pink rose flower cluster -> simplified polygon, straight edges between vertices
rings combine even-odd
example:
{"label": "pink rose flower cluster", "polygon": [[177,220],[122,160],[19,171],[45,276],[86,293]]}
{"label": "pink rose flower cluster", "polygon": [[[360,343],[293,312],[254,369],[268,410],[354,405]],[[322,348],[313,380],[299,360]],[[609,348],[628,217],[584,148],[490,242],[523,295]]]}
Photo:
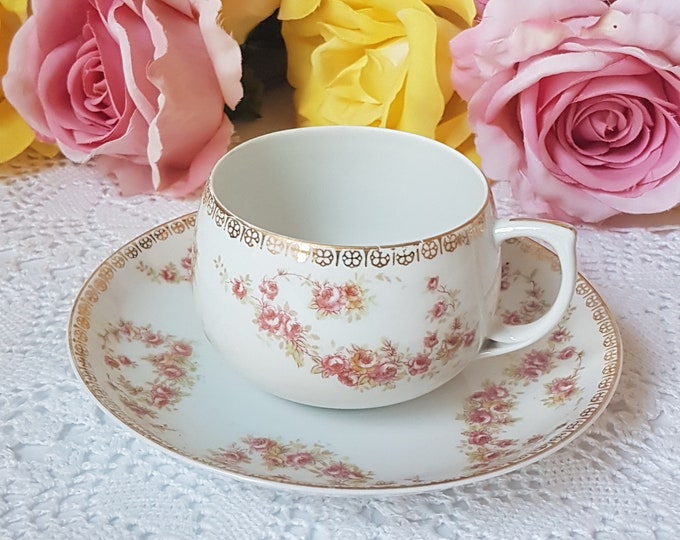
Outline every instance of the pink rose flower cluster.
{"label": "pink rose flower cluster", "polygon": [[221,27],[217,19],[223,4],[218,0],[44,0],[32,3],[33,12],[14,37],[8,59],[8,69],[3,81],[4,94],[41,140],[56,143],[65,156],[76,162],[84,162],[96,156],[96,163],[117,180],[124,193],[162,191],[174,196],[186,195],[204,184],[213,165],[229,146],[234,127],[224,114],[225,104],[233,109],[242,97],[240,47]]}
{"label": "pink rose flower cluster", "polygon": [[664,211],[680,204],[680,4],[666,0],[549,0],[491,0],[475,2],[481,11],[478,24],[455,37],[449,44],[453,58],[452,80],[459,94],[468,102],[469,119],[484,172],[492,180],[510,182],[514,196],[527,212],[570,221],[598,222],[618,213],[646,214]]}

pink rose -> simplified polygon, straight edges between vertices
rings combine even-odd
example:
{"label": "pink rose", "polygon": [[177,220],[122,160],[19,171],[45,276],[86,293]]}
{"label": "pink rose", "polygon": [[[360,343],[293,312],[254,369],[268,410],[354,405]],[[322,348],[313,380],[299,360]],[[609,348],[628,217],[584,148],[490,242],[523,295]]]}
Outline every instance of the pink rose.
{"label": "pink rose", "polygon": [[235,464],[243,462],[248,462],[249,460],[248,456],[244,452],[237,450],[225,450],[219,454],[218,458],[220,462],[227,464]]}
{"label": "pink rose", "polygon": [[299,342],[303,336],[304,330],[301,324],[293,319],[287,317],[282,326],[281,330],[284,338],[294,345],[299,347]]}
{"label": "pink rose", "polygon": [[6,96],[41,139],[56,142],[63,154],[74,161],[83,162],[98,155],[97,164],[116,178],[123,193],[158,190],[177,196],[192,192],[206,181],[211,168],[228,147],[234,128],[224,114],[224,103],[233,108],[242,96],[240,53],[238,45],[218,24],[220,0],[67,0],[45,0],[33,4],[33,14],[16,34],[10,50],[8,72],[2,83]]}
{"label": "pink rose", "polygon": [[152,332],[148,330],[144,330],[142,334],[142,338],[143,342],[149,346],[158,346],[164,343],[164,339],[160,334]]}
{"label": "pink rose", "polygon": [[249,438],[247,441],[248,446],[253,450],[260,452],[264,452],[269,450],[278,444],[274,440],[266,438]]}
{"label": "pink rose", "polygon": [[242,280],[234,280],[232,283],[231,291],[237,299],[242,300],[246,296],[248,292],[247,288],[245,284]]}
{"label": "pink rose", "polygon": [[286,464],[295,468],[305,467],[309,465],[314,464],[315,460],[314,456],[308,452],[300,452],[298,453],[291,454],[286,457]]}
{"label": "pink rose", "polygon": [[321,359],[322,375],[324,377],[329,377],[335,375],[339,375],[350,370],[349,362],[343,355],[329,355]]}
{"label": "pink rose", "polygon": [[433,348],[439,343],[439,339],[436,332],[428,332],[423,340],[423,343],[424,347],[429,349]]}
{"label": "pink rose", "polygon": [[463,335],[463,346],[468,347],[472,346],[475,343],[476,333],[473,329],[472,331],[469,331]]}
{"label": "pink rose", "polygon": [[161,374],[167,378],[173,380],[182,379],[187,373],[181,368],[177,366],[169,365],[162,365],[160,369]]}
{"label": "pink rose", "polygon": [[471,410],[468,414],[468,421],[473,424],[478,424],[483,425],[492,423],[494,419],[490,412],[482,408],[480,408]]}
{"label": "pink rose", "polygon": [[680,61],[680,10],[675,2],[664,0],[617,0],[611,3],[600,0],[553,0],[546,2],[531,0],[489,0],[480,24],[459,34],[450,42],[454,63],[451,79],[460,95],[469,103],[469,118],[484,171],[492,180],[510,181],[515,198],[527,211],[564,220],[597,222],[618,213],[647,214],[666,210],[680,203],[680,74],[676,68]]}
{"label": "pink rose", "polygon": [[554,379],[549,386],[549,392],[554,395],[563,397],[564,398],[568,398],[576,391],[576,387],[574,379],[570,377]]}
{"label": "pink rose", "polygon": [[188,357],[193,353],[193,348],[190,344],[180,341],[173,344],[172,349],[173,353],[179,356]]}
{"label": "pink rose", "polygon": [[257,320],[260,329],[272,334],[278,333],[286,323],[289,318],[287,314],[270,305],[264,305],[259,314]]}
{"label": "pink rose", "polygon": [[480,446],[488,444],[492,441],[492,437],[488,433],[484,431],[474,431],[468,435],[468,443],[474,445],[478,445]]}
{"label": "pink rose", "polygon": [[176,392],[171,387],[164,385],[159,384],[155,384],[151,389],[150,394],[150,403],[158,408],[162,408],[169,404],[172,399],[176,396]]}
{"label": "pink rose", "polygon": [[522,324],[522,319],[520,314],[516,311],[511,312],[507,311],[501,315],[502,320],[505,324],[512,325],[518,325]]}
{"label": "pink rose", "polygon": [[568,346],[557,353],[557,358],[561,360],[568,360],[572,358],[577,355],[577,352],[574,346]]}
{"label": "pink rose", "polygon": [[487,399],[492,401],[497,400],[502,400],[508,397],[509,393],[507,389],[503,386],[497,385],[489,385],[484,390],[484,397]]}
{"label": "pink rose", "polygon": [[420,353],[408,361],[408,371],[411,376],[414,376],[425,373],[429,370],[431,363],[430,358],[425,354]]}
{"label": "pink rose", "polygon": [[447,304],[443,301],[439,301],[430,309],[430,318],[434,320],[439,319],[444,316],[448,308]]}
{"label": "pink rose", "polygon": [[388,384],[396,380],[399,375],[398,365],[392,361],[387,361],[373,367],[369,372],[368,375],[371,380],[379,385]]}
{"label": "pink rose", "polygon": [[313,307],[319,311],[323,315],[327,315],[340,314],[346,303],[344,288],[333,285],[326,284],[314,289]]}
{"label": "pink rose", "polygon": [[275,299],[278,294],[279,290],[278,291],[278,286],[275,281],[268,279],[264,279],[259,286],[259,291],[270,301]]}

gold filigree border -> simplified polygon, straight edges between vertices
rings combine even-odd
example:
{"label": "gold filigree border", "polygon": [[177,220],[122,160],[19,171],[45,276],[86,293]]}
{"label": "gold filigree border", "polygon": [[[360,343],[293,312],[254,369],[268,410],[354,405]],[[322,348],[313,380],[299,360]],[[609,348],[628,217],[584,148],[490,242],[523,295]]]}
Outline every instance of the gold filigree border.
{"label": "gold filigree border", "polygon": [[333,246],[300,241],[255,227],[230,212],[217,201],[210,189],[206,188],[203,193],[201,208],[212,220],[216,227],[225,232],[229,238],[242,243],[251,248],[265,250],[271,254],[289,256],[300,262],[310,261],[319,266],[334,266],[352,268],[366,267],[381,268],[388,266],[406,266],[422,260],[430,260],[445,253],[452,253],[461,246],[467,246],[484,232],[491,209],[486,206],[469,221],[452,231],[416,242],[387,246]]}

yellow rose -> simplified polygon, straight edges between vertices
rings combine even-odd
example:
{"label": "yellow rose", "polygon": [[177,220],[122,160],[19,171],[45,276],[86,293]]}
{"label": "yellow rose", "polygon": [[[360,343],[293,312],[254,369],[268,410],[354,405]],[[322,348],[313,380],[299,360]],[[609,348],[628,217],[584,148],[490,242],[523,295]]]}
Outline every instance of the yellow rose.
{"label": "yellow rose", "polygon": [[471,26],[476,12],[473,0],[282,0],[279,13],[288,56],[288,78],[295,91],[295,104],[300,125],[348,124],[386,127],[410,132],[437,139],[477,159],[468,124],[466,103],[454,92],[450,78],[451,64],[448,42],[461,31]]}
{"label": "yellow rose", "polygon": [[[52,156],[57,154],[55,146],[45,144],[35,140],[34,132],[24,121],[5,98],[3,90],[0,85],[0,163],[6,162],[18,155],[31,145],[45,155]],[[27,17],[27,8],[28,0],[0,0],[0,79],[4,76],[7,70],[8,53],[12,39],[16,32]]]}
{"label": "yellow rose", "polygon": [[271,15],[279,7],[279,0],[222,0],[222,7],[220,21],[221,26],[240,44],[244,43],[249,32],[262,21]]}

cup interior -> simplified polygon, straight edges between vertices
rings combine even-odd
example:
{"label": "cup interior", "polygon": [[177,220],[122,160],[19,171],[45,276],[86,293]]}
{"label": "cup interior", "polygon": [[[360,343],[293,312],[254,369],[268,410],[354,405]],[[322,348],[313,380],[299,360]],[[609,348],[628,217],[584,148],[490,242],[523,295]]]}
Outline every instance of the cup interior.
{"label": "cup interior", "polygon": [[219,205],[248,224],[275,234],[312,243],[339,246],[382,246],[414,242],[439,235],[461,227],[481,212],[491,197],[487,181],[477,167],[464,156],[446,145],[427,138],[399,131],[379,128],[343,126],[325,126],[293,129],[268,134],[245,142],[229,151],[213,169],[209,188]]}

